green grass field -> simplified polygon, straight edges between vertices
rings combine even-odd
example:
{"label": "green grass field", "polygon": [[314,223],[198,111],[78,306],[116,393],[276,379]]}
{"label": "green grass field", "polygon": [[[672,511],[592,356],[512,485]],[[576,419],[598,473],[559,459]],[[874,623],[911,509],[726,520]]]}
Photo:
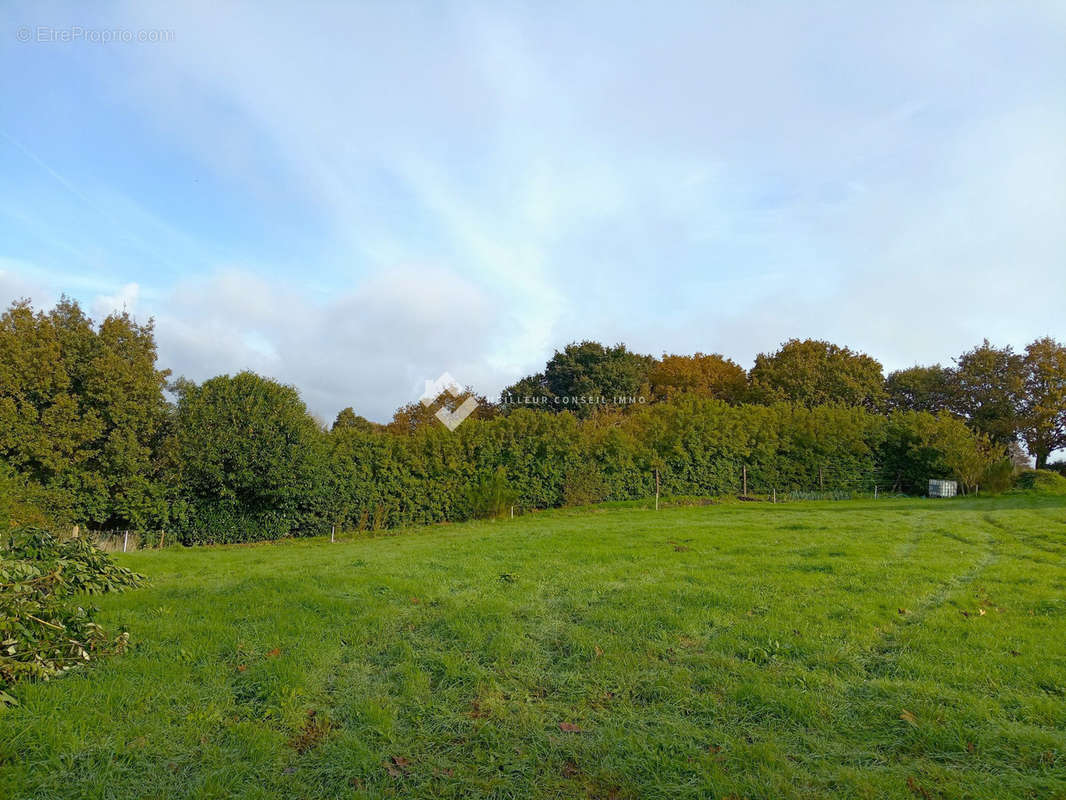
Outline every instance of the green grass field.
{"label": "green grass field", "polygon": [[1054,798],[1066,795],[1066,498],[1012,498],[729,505],[666,509],[608,508],[535,514],[513,520],[416,529],[387,537],[134,553],[119,560],[151,577],[151,587],[98,599],[103,625],[131,632],[133,651],[50,683],[16,687],[21,706],[0,713],[0,798],[202,798],[477,797],[520,798]]}

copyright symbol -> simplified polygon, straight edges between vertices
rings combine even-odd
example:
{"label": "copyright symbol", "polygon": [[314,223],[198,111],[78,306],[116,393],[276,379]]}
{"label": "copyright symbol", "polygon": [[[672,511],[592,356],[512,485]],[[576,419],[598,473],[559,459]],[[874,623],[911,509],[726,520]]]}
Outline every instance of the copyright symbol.
{"label": "copyright symbol", "polygon": [[30,41],[32,34],[31,28],[23,26],[25,27],[20,27],[17,31],[16,37],[19,42],[26,42]]}

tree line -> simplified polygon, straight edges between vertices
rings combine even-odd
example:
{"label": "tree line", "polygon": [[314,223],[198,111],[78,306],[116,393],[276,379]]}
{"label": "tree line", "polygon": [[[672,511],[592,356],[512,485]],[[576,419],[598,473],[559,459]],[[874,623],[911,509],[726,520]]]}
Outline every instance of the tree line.
{"label": "tree line", "polygon": [[[773,353],[758,355],[750,372],[722,354],[664,355],[658,358],[629,351],[623,343],[611,347],[589,341],[571,344],[554,354],[541,373],[524,377],[503,391],[496,407],[479,397],[479,412],[483,418],[524,406],[552,412],[569,411],[583,418],[598,412],[598,403],[560,402],[577,397],[604,398],[610,406],[614,399],[640,398],[653,404],[686,395],[714,398],[733,405],[791,403],[809,407],[837,404],[861,407],[875,412],[914,411],[952,414],[995,443],[1012,449],[1024,444],[1039,469],[1047,466],[1051,453],[1066,447],[1066,347],[1048,336],[1031,342],[1021,354],[1009,346],[995,347],[988,340],[955,358],[953,366],[916,366],[884,374],[882,365],[872,356],[824,341],[791,339]],[[432,422],[432,413],[417,403],[400,408],[386,430],[408,433]],[[353,424],[355,413],[346,408],[337,419],[335,425]],[[455,408],[466,395],[446,401]]]}
{"label": "tree line", "polygon": [[[404,405],[387,424],[373,423],[347,407],[328,428],[312,418],[296,389],[248,372],[193,383],[158,367],[153,327],[122,313],[96,324],[66,298],[49,311],[35,311],[28,302],[15,303],[0,317],[0,520],[34,521],[33,516],[103,528],[166,529],[185,541],[240,541],[322,531],[332,524],[369,528],[470,518],[513,503],[529,508],[650,496],[657,478],[664,493],[703,496],[744,491],[784,492],[823,487],[919,492],[929,477],[956,477],[965,487],[1002,485],[1023,441],[1042,467],[1053,450],[1066,446],[1066,348],[1048,337],[1019,352],[984,343],[956,359],[953,367],[916,367],[887,375],[874,358],[827,342],[791,340],[774,353],[759,355],[750,372],[719,354],[649,356],[594,342],[574,343],[555,353],[541,372],[516,381],[494,403],[473,393]],[[432,417],[439,405],[458,407],[468,395],[478,399],[476,411],[453,433]],[[608,403],[561,403],[561,399],[606,398]]]}

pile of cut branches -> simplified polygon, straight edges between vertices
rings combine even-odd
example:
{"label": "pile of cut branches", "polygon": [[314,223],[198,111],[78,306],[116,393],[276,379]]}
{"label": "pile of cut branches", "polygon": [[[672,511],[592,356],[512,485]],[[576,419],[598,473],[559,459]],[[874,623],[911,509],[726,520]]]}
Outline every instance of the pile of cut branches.
{"label": "pile of cut branches", "polygon": [[92,620],[96,608],[80,604],[77,595],[118,591],[143,585],[145,578],[115,564],[110,557],[87,542],[79,539],[62,540],[46,529],[23,527],[10,531],[0,542],[0,706],[14,704],[16,700],[3,690],[19,680],[45,680],[100,656],[123,652],[128,642],[128,632],[111,636]]}

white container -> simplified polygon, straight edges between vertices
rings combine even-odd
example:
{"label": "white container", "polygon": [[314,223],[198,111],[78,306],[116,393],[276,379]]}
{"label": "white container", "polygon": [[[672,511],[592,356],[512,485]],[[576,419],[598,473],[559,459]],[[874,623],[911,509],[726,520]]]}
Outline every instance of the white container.
{"label": "white container", "polygon": [[947,497],[955,497],[957,493],[957,481],[941,480],[930,479],[928,483],[928,496],[932,498]]}

